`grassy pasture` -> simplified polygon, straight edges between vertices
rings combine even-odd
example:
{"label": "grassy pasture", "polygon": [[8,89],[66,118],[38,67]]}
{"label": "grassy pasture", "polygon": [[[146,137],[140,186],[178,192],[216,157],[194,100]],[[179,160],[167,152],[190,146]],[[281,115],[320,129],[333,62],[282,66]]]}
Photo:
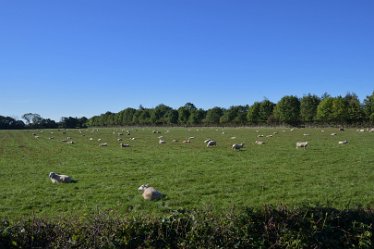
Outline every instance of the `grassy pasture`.
{"label": "grassy pasture", "polygon": [[[91,213],[98,209],[113,209],[120,213],[152,213],[156,215],[169,209],[210,207],[217,211],[221,211],[231,207],[261,207],[266,204],[296,207],[304,204],[313,205],[319,204],[339,208],[361,206],[374,208],[374,133],[360,133],[353,129],[346,129],[343,133],[334,128],[320,129],[296,129],[292,132],[286,128],[157,128],[162,134],[153,134],[154,128],[92,128],[84,130],[66,130],[64,135],[62,130],[50,130],[0,131],[0,217],[18,217],[34,215],[47,217],[70,216],[80,216]],[[145,202],[136,189],[143,183],[148,183],[167,195],[165,199],[155,202]],[[71,175],[78,182],[70,184],[52,184],[47,176],[50,171]],[[309,141],[310,145],[307,150],[294,148],[296,141]],[[217,147],[207,148],[203,142],[207,137],[217,141]],[[246,147],[241,151],[232,151],[231,144],[245,142]],[[130,148],[120,148],[117,137],[122,137],[124,143],[130,143]],[[160,135],[164,136],[165,144],[159,145],[157,140]],[[191,136],[195,137],[188,145],[181,142]],[[75,144],[60,142],[70,136]],[[350,142],[345,145],[338,145],[338,141],[346,139]],[[255,140],[263,140],[267,144],[255,145]],[[131,134],[117,135],[123,130],[129,130]],[[256,138],[261,134],[274,136],[267,138]],[[99,147],[101,142],[108,142],[108,147]],[[31,133],[38,133],[38,140]],[[332,131],[338,135],[331,136]],[[179,142],[171,142],[175,138]],[[55,139],[49,140],[52,135]]]}

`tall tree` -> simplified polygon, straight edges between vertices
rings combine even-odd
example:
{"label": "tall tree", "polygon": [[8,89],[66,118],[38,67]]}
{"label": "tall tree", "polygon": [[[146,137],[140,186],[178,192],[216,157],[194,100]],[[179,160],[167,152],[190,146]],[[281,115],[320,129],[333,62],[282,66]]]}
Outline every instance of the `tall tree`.
{"label": "tall tree", "polygon": [[301,121],[305,123],[312,123],[316,121],[317,117],[317,109],[319,104],[321,100],[318,96],[309,94],[300,99],[300,109]]}
{"label": "tall tree", "polygon": [[224,111],[223,108],[218,107],[214,107],[210,109],[207,112],[205,120],[205,124],[210,125],[218,125],[220,121],[221,116],[222,116]]}
{"label": "tall tree", "polygon": [[357,95],[353,93],[348,93],[344,98],[347,103],[348,107],[347,114],[348,117],[347,122],[350,124],[355,124],[362,123],[364,118],[364,114],[362,106],[359,100]]}
{"label": "tall tree", "polygon": [[364,106],[363,104],[364,111],[366,118],[370,123],[374,124],[374,90],[371,95],[367,96],[364,101]]}
{"label": "tall tree", "polygon": [[326,97],[322,99],[317,108],[317,120],[322,123],[330,123],[334,121],[334,110],[333,108],[334,98],[330,97]]}
{"label": "tall tree", "polygon": [[279,122],[291,125],[295,125],[299,124],[300,120],[300,103],[299,99],[295,96],[285,96],[277,103],[274,109],[274,115],[275,117]]}
{"label": "tall tree", "polygon": [[261,103],[259,102],[254,102],[254,104],[253,105],[249,107],[247,117],[248,122],[251,124],[255,125],[260,123],[261,121],[260,115]]}

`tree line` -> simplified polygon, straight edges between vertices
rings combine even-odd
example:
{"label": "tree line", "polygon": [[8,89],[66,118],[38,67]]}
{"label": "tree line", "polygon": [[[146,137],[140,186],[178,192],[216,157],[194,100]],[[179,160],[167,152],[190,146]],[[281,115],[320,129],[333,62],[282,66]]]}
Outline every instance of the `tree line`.
{"label": "tree line", "polygon": [[0,129],[21,129],[30,128],[34,129],[53,128],[87,128],[86,124],[88,120],[86,117],[79,118],[75,117],[62,117],[60,122],[57,122],[48,118],[44,118],[37,114],[32,113],[28,113],[21,116],[26,122],[20,120],[16,120],[15,118],[3,116],[0,115]]}
{"label": "tree line", "polygon": [[187,103],[177,109],[161,104],[153,108],[146,108],[141,105],[138,109],[132,108],[127,108],[117,113],[108,112],[88,119],[87,126],[117,126],[146,125],[199,126],[214,126],[218,125],[227,126],[262,125],[279,125],[283,124],[295,126],[300,125],[355,125],[374,124],[374,92],[361,103],[355,93],[349,93],[344,96],[331,97],[328,93],[320,97],[312,94],[305,95],[301,98],[291,95],[282,97],[276,104],[267,99],[257,102],[250,106],[246,105],[231,106],[230,108],[215,107],[205,110],[198,108],[193,103]]}
{"label": "tree line", "polygon": [[214,107],[207,110],[197,107],[191,103],[187,103],[177,109],[161,104],[153,108],[146,108],[140,105],[138,109],[129,107],[117,113],[108,112],[89,118],[83,117],[79,118],[75,117],[63,117],[59,123],[52,120],[43,118],[37,114],[28,113],[21,116],[26,122],[9,117],[0,116],[0,129],[45,128],[84,128],[88,126],[131,126],[135,125],[144,126],[160,126],[164,125],[175,126],[233,126],[256,125],[290,125],[294,126],[305,125],[370,125],[374,124],[374,90],[371,95],[367,96],[361,104],[356,94],[352,93],[348,93],[344,96],[333,97],[326,93],[320,97],[311,93],[300,98],[292,95],[284,96],[276,104],[267,99],[255,102],[251,105],[244,105],[232,106],[229,108]]}

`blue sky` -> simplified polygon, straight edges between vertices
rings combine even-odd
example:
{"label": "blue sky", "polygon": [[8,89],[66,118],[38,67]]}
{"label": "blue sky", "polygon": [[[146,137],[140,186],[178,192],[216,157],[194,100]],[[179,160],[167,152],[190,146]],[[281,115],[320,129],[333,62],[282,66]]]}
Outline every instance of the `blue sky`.
{"label": "blue sky", "polygon": [[176,108],[190,101],[198,107],[206,109],[216,106],[224,107],[249,104],[267,98],[275,103],[285,95],[302,96],[309,93],[320,95],[326,92],[334,96],[355,92],[361,101],[374,91],[374,0],[351,1],[339,0],[269,0],[223,1],[219,0],[127,1],[68,0],[60,1],[41,0],[29,1],[0,1],[0,114],[20,118],[24,114],[30,112],[59,121],[62,116],[89,117],[109,111],[117,112],[127,107],[153,107],[162,103]]}

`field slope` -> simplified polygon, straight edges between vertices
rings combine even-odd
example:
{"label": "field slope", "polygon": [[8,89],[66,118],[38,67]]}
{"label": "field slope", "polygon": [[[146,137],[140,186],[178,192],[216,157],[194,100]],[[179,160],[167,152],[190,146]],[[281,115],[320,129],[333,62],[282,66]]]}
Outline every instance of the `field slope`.
{"label": "field slope", "polygon": [[[292,131],[288,128],[136,128],[109,128],[78,130],[48,130],[0,131],[0,217],[18,217],[34,215],[47,217],[72,216],[79,216],[91,213],[98,209],[113,209],[122,214],[148,212],[156,214],[172,209],[209,207],[218,211],[233,207],[261,207],[266,204],[296,207],[306,204],[311,205],[321,205],[342,208],[361,206],[374,208],[374,133],[358,132],[354,129],[347,129],[341,132],[336,129],[296,129]],[[148,183],[167,195],[164,199],[156,202],[145,202],[137,190],[139,185]],[[50,171],[71,175],[78,182],[70,184],[52,184],[48,177]],[[294,148],[297,141],[308,141],[310,145],[306,150]],[[203,141],[209,137],[217,141],[217,147],[207,148]],[[245,148],[239,152],[231,149],[231,144],[245,142]],[[118,138],[122,138],[124,143],[130,144],[130,148],[120,148]],[[346,139],[350,143],[340,146],[337,141]],[[75,144],[61,142],[70,136]],[[265,145],[255,145],[256,140],[266,141]],[[158,144],[159,136],[163,136],[165,144]],[[193,137],[190,143],[181,143],[189,137]],[[108,147],[99,147],[102,142],[108,143]],[[157,129],[161,133],[152,133]],[[334,131],[337,135],[331,136]],[[34,133],[40,138],[35,138]]]}

